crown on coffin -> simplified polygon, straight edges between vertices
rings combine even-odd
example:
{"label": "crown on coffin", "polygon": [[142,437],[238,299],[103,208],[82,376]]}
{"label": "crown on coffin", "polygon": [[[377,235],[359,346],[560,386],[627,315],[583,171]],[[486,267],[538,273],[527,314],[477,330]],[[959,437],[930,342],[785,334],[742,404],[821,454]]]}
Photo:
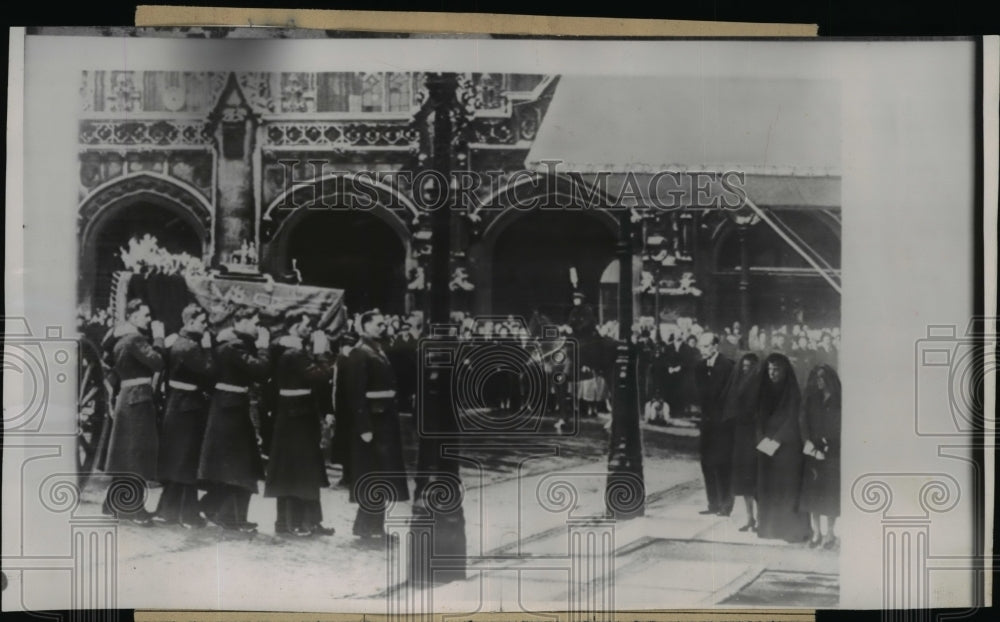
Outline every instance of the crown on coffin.
{"label": "crown on coffin", "polygon": [[256,274],[259,272],[258,259],[258,253],[255,243],[244,240],[240,248],[230,253],[223,263],[229,273],[234,273]]}

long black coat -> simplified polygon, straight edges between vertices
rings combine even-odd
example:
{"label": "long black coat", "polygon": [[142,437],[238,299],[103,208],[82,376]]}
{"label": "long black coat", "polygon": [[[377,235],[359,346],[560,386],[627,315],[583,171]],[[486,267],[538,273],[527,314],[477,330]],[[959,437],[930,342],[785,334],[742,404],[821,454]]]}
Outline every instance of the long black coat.
{"label": "long black coat", "polygon": [[[744,355],[731,373],[729,385],[726,390],[723,418],[733,424],[732,477],[731,481],[732,491],[734,495],[754,496],[756,492],[758,453],[756,447],[759,441],[759,427],[757,423],[757,405],[760,382],[759,362],[756,355]],[[749,371],[744,372],[741,368],[742,362],[749,356],[753,366]]]}
{"label": "long black coat", "polygon": [[[301,348],[280,348],[276,357],[274,378],[278,391],[271,445],[267,467],[264,494],[269,497],[295,497],[300,499],[318,501],[321,486],[326,485],[325,464],[320,445],[322,414],[312,391],[333,373],[327,356],[316,356]],[[309,394],[298,396],[281,396],[280,390],[310,390]]]}
{"label": "long black coat", "polygon": [[[256,493],[258,489],[258,481],[263,478],[263,464],[257,444],[257,433],[250,416],[250,399],[248,393],[237,393],[216,389],[212,396],[204,441],[199,462],[198,477],[200,481],[237,486]],[[246,387],[267,381],[270,371],[269,355],[266,349],[256,349],[253,336],[224,331],[219,338],[221,343],[216,347],[215,356],[218,369],[217,382]]]}
{"label": "long black coat", "polygon": [[[157,458],[158,446],[157,413],[151,381],[134,386],[121,387],[115,406],[105,470],[109,472],[134,474],[148,481],[157,479]],[[125,325],[115,333],[120,336],[113,349],[114,372],[121,383],[134,379],[149,378],[164,369],[164,357],[154,346],[162,348],[162,340],[156,340],[153,344],[132,325]]]}
{"label": "long black coat", "polygon": [[682,392],[683,374],[681,353],[673,342],[665,346],[662,356],[662,365],[664,369],[663,385],[663,398],[669,405],[672,416],[676,417],[683,414],[683,397]]}
{"label": "long black coat", "polygon": [[[375,391],[396,390],[396,379],[391,365],[380,345],[364,337],[350,352],[348,361],[347,400],[352,420],[351,440],[352,484],[350,499],[355,503],[362,488],[369,494],[373,492],[372,485],[387,486],[392,489],[396,501],[407,501],[410,497],[403,455],[400,422],[394,399],[371,399],[365,394]],[[370,443],[364,442],[360,435],[370,432],[374,435]]]}
{"label": "long black coat", "polygon": [[168,351],[168,381],[176,381],[197,386],[195,390],[167,387],[167,401],[160,438],[158,468],[160,481],[191,485],[196,484],[200,454],[208,416],[209,401],[207,392],[211,390],[215,375],[215,368],[211,351],[200,347],[201,335],[182,331]]}
{"label": "long black coat", "polygon": [[[773,439],[781,444],[771,457],[761,452],[758,458],[757,496],[759,513],[757,532],[759,537],[784,539],[790,542],[802,541],[808,538],[810,531],[808,514],[801,511],[799,504],[799,494],[802,481],[804,457],[802,453],[803,445],[799,423],[801,400],[801,393],[792,367],[787,358],[780,354],[771,354],[761,368],[761,387],[759,392],[758,413],[759,437]],[[773,361],[785,369],[786,379],[779,385],[772,384],[767,375],[768,363]]]}
{"label": "long black coat", "polygon": [[[835,517],[840,516],[840,448],[841,426],[841,389],[838,376],[830,366],[822,366],[813,371],[801,413],[800,424],[803,441],[809,441],[824,454],[824,460],[818,460],[812,456],[805,457],[802,487],[800,495],[800,510]],[[815,373],[820,369],[824,371],[826,380],[832,391],[828,398],[815,387]]]}
{"label": "long black coat", "polygon": [[572,336],[577,340],[579,356],[579,367],[586,366],[596,370],[601,364],[601,348],[597,326],[597,319],[592,307],[586,303],[570,308],[567,323],[572,330]]}
{"label": "long black coat", "polygon": [[333,463],[342,465],[348,472],[350,468],[350,449],[352,441],[352,416],[348,401],[348,391],[350,384],[348,377],[349,369],[349,356],[342,352],[337,355],[334,369],[332,393],[333,409],[335,416],[335,426],[333,438],[331,444],[330,459]]}
{"label": "long black coat", "polygon": [[682,408],[685,409],[690,406],[699,403],[699,395],[696,377],[696,372],[697,364],[701,361],[700,357],[699,350],[684,343],[680,346],[679,355],[681,368],[680,377],[681,375],[680,389]]}
{"label": "long black coat", "polygon": [[409,333],[404,331],[393,342],[389,357],[392,364],[397,374],[397,381],[399,392],[397,399],[397,405],[407,413],[410,408],[410,397],[416,393],[417,365],[417,356],[418,340]]}
{"label": "long black coat", "polygon": [[667,386],[668,366],[670,363],[670,356],[666,346],[662,344],[656,344],[653,349],[647,375],[646,376],[648,396],[652,399],[666,400],[667,395]]}
{"label": "long black coat", "polygon": [[700,449],[702,462],[707,464],[724,465],[731,465],[733,446],[733,422],[724,418],[725,395],[734,366],[733,361],[718,353],[712,367],[707,366],[707,361],[701,361],[696,365],[695,374],[699,396],[699,404],[701,408],[700,435]]}

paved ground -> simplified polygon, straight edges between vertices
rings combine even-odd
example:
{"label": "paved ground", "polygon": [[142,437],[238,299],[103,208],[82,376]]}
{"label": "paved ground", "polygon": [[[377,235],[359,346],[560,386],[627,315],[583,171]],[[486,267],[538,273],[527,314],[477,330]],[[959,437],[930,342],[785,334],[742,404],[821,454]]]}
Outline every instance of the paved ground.
{"label": "paved ground", "polygon": [[[254,495],[249,518],[261,525],[256,535],[232,534],[213,527],[190,532],[177,527],[142,528],[123,523],[118,528],[118,604],[125,608],[189,608],[385,612],[388,606],[409,610],[433,604],[435,610],[475,611],[481,608],[532,611],[555,607],[594,605],[598,608],[691,607],[711,605],[780,605],[827,606],[837,601],[837,553],[763,541],[736,530],[744,517],[705,517],[696,513],[705,506],[696,454],[697,432],[691,427],[644,427],[644,469],[647,488],[647,516],[602,528],[605,540],[583,519],[602,515],[607,438],[601,420],[587,420],[578,436],[532,445],[524,443],[493,449],[467,447],[462,454],[480,464],[462,470],[469,561],[468,578],[419,593],[396,587],[405,574],[387,562],[386,548],[363,545],[349,535],[356,507],[348,504],[346,488],[325,488],[321,495],[326,524],[338,530],[334,536],[304,538],[274,535],[275,501]],[[615,551],[603,558],[592,554],[590,567],[575,565],[568,549],[575,543]],[[103,489],[97,480],[84,491],[82,512],[98,513]],[[392,553],[405,568],[408,548],[403,546]],[[153,489],[146,507],[154,508],[159,492]],[[339,481],[339,470],[330,467],[330,481]],[[569,536],[572,522],[580,537]],[[408,462],[415,463],[414,451],[408,451]],[[407,435],[413,432],[406,418]]]}

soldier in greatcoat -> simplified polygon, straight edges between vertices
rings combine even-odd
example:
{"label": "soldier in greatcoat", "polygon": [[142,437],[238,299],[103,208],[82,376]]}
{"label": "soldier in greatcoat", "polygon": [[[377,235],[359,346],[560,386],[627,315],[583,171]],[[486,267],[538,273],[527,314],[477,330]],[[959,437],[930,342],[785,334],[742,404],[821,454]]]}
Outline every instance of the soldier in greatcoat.
{"label": "soldier in greatcoat", "polygon": [[236,311],[233,328],[220,331],[215,354],[217,373],[198,469],[198,478],[209,490],[199,504],[208,519],[224,528],[250,532],[255,531],[257,525],[246,520],[251,495],[258,492],[258,481],[264,477],[263,464],[257,442],[257,431],[251,418],[249,390],[252,384],[267,382],[271,369],[268,347],[270,339],[267,330],[258,327],[259,315],[255,308],[244,307]]}
{"label": "soldier in greatcoat", "polygon": [[331,397],[335,416],[335,428],[330,450],[330,462],[342,465],[342,478],[336,485],[350,487],[352,479],[351,470],[352,418],[347,398],[350,382],[348,378],[349,366],[349,354],[357,340],[356,335],[349,334],[340,338],[338,351],[333,372]]}
{"label": "soldier in greatcoat", "polygon": [[320,489],[327,484],[324,459],[321,448],[321,413],[313,391],[332,375],[332,360],[325,334],[318,331],[310,336],[312,320],[308,314],[296,314],[286,320],[287,334],[279,338],[272,349],[274,364],[274,381],[277,391],[273,433],[265,481],[265,497],[277,497],[276,533],[289,533],[297,536],[332,535],[333,529],[323,527],[320,500]]}
{"label": "soldier in greatcoat", "polygon": [[187,528],[203,527],[206,522],[200,515],[198,500],[198,468],[201,448],[205,433],[209,404],[208,392],[213,388],[214,374],[211,334],[207,331],[207,311],[194,302],[182,310],[183,326],[168,349],[167,400],[160,438],[158,472],[163,489],[156,513],[156,519],[168,523],[178,523]]}
{"label": "soldier in greatcoat", "polygon": [[400,422],[395,406],[396,380],[391,364],[379,342],[385,331],[384,317],[375,310],[362,314],[360,321],[361,338],[349,355],[349,382],[347,399],[352,419],[352,435],[351,452],[353,480],[350,499],[360,505],[353,528],[353,534],[365,538],[381,538],[384,534],[384,520],[388,502],[386,492],[392,494],[396,502],[410,500],[409,491],[403,458]]}
{"label": "soldier in greatcoat", "polygon": [[[117,340],[113,348],[114,369],[120,383],[120,391],[115,405],[105,470],[113,475],[104,504],[104,512],[146,526],[152,524],[151,516],[142,505],[146,496],[148,482],[157,479],[157,452],[158,446],[157,413],[153,392],[153,376],[164,369],[162,324],[151,320],[149,307],[140,299],[133,299],[127,302],[125,312],[126,322],[113,329]],[[152,329],[153,336],[152,344],[146,334],[147,329]]]}

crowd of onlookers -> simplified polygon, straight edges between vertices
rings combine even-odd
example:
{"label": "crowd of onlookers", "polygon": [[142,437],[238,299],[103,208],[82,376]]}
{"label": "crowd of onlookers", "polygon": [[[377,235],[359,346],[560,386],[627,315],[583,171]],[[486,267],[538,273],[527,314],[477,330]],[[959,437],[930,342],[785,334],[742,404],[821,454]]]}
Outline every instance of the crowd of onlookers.
{"label": "crowd of onlookers", "polygon": [[[654,423],[662,423],[671,418],[690,417],[700,411],[694,379],[694,370],[701,358],[697,345],[698,337],[712,328],[692,318],[679,318],[673,323],[660,325],[658,331],[652,317],[643,317],[632,324],[631,341],[636,349],[636,380],[639,402],[647,419]],[[798,323],[764,326],[753,325],[744,335],[739,322],[712,331],[719,337],[719,352],[732,360],[749,351],[764,356],[768,353],[782,353],[788,357],[803,388],[809,371],[818,365],[826,364],[837,370],[841,328],[834,326],[821,328]],[[483,318],[459,311],[451,313],[449,334],[454,339],[483,341],[502,340],[525,345],[560,337],[573,338],[573,332],[567,325],[554,322],[537,312],[526,320],[515,316]],[[597,325],[593,355],[572,362],[581,381],[576,388],[584,415],[610,411],[613,366],[620,325],[612,320]],[[403,386],[400,408],[411,409],[416,386],[416,344],[427,334],[425,317],[420,311],[407,314],[385,314],[385,346]],[[113,318],[103,309],[91,316],[80,315],[78,323],[83,334],[98,337],[111,326]],[[360,313],[348,317],[345,329],[347,342],[355,332]],[[500,405],[519,402],[516,395],[512,398],[501,397],[496,400]],[[518,388],[515,382],[511,391],[517,394]]]}
{"label": "crowd of onlookers", "polygon": [[[729,516],[737,496],[745,497],[747,521],[742,530],[754,530],[762,537],[775,537],[833,548],[838,543],[832,527],[839,512],[840,381],[837,374],[840,328],[817,328],[802,324],[752,327],[744,334],[739,323],[713,330],[688,317],[657,326],[648,318],[640,318],[631,328],[638,402],[646,422],[664,424],[676,419],[698,418],[700,451],[710,506],[704,513]],[[596,323],[591,309],[578,303],[564,324],[556,324],[535,310],[527,322],[513,316],[487,319],[456,312],[445,334],[452,339],[488,344],[501,341],[525,346],[524,370],[507,370],[481,385],[480,407],[517,412],[538,389],[525,382],[533,377],[553,378],[561,371],[570,371],[571,382],[548,382],[543,410],[560,427],[571,416],[594,416],[612,410],[616,359],[619,347],[619,326],[615,321]],[[418,398],[419,344],[428,333],[422,314],[384,315],[375,310],[347,319],[346,329],[334,345],[340,353],[331,382],[334,387],[350,352],[367,344],[384,352],[384,365],[391,370],[391,397],[400,411],[413,412]],[[91,339],[108,334],[114,319],[105,311],[78,316],[80,332]],[[332,422],[326,420],[323,432],[330,458],[337,462]],[[379,318],[377,335],[371,332],[372,317]],[[549,356],[561,350],[566,357]]]}
{"label": "crowd of onlookers", "polygon": [[[679,318],[675,323],[661,324],[658,331],[652,318],[641,318],[632,325],[631,340],[636,349],[636,379],[639,402],[648,420],[660,424],[671,418],[691,417],[700,411],[693,371],[702,358],[697,347],[698,337],[711,329],[691,318]],[[787,356],[803,389],[809,372],[818,365],[827,365],[837,370],[841,328],[835,326],[822,328],[799,323],[764,326],[753,325],[745,335],[738,321],[714,331],[719,339],[719,352],[733,360],[750,351],[763,357],[770,353],[780,353]],[[597,325],[591,355],[573,361],[579,382],[575,388],[583,415],[610,412],[613,365],[619,333],[619,322],[612,320]],[[484,319],[462,312],[452,312],[450,335],[460,340],[503,340],[526,345],[561,337],[573,338],[573,332],[567,325],[554,323],[541,314],[535,313],[526,320],[512,316]],[[416,364],[415,355],[409,352],[426,333],[423,315],[416,311],[407,315],[386,315],[386,347],[391,359],[403,367]],[[516,395],[512,398],[501,397],[496,400],[498,404],[520,403]],[[410,369],[399,369],[403,378],[410,376]],[[349,318],[348,333],[352,330],[356,318]],[[554,331],[544,332],[542,326],[550,326]],[[562,404],[561,400],[555,397],[554,404]]]}
{"label": "crowd of onlookers", "polygon": [[[666,412],[652,418],[658,421],[669,416],[675,417],[689,415],[699,410],[694,382],[694,369],[702,357],[697,346],[698,338],[710,329],[691,319],[681,318],[677,323],[655,330],[651,321],[640,321],[633,325],[632,340],[638,347],[638,379],[641,405],[652,403],[665,405]],[[763,327],[755,325],[744,336],[738,321],[713,332],[719,338],[719,352],[731,359],[739,358],[743,354],[752,352],[762,357],[769,353],[779,353],[787,356],[803,389],[809,371],[818,365],[828,365],[837,370],[840,338],[840,327],[818,328],[798,324]],[[612,322],[602,326],[602,335],[615,335],[619,328]]]}

